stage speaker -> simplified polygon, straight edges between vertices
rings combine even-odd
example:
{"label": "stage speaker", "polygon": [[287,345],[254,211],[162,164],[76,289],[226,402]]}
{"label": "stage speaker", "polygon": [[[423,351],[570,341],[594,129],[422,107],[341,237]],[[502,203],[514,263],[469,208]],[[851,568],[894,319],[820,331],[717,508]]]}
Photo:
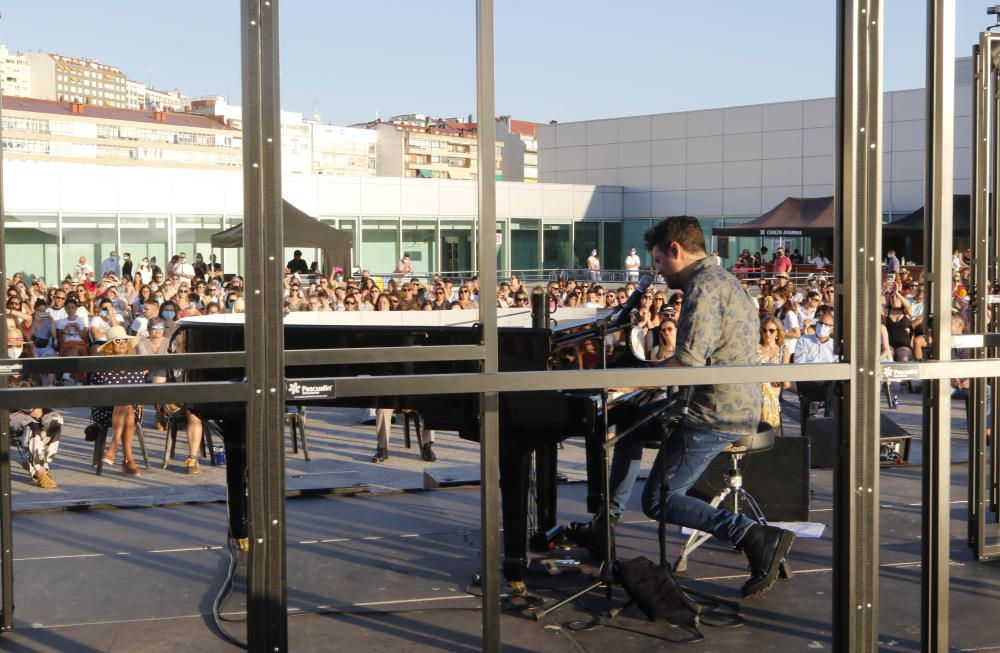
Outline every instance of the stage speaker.
{"label": "stage speaker", "polygon": [[[805,435],[811,442],[811,464],[813,468],[833,468],[836,459],[837,437],[834,417],[814,417],[807,420]],[[910,438],[910,434],[884,413],[880,413],[880,438],[882,445],[882,464],[904,464],[908,458]]]}
{"label": "stage speaker", "polygon": [[[768,521],[809,521],[809,440],[799,437],[777,437],[771,450],[745,455],[740,464],[743,474],[743,487],[756,499]],[[731,465],[731,455],[721,454],[715,458],[688,493],[706,501],[713,499],[725,486],[726,471]],[[742,503],[739,510],[752,518],[754,514]],[[731,494],[722,507],[732,510]]]}

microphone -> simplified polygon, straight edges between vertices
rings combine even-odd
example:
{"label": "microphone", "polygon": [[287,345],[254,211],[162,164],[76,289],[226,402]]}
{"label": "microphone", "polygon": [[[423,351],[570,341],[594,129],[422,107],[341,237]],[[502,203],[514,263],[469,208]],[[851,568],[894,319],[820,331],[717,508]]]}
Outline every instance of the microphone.
{"label": "microphone", "polygon": [[609,324],[613,327],[618,327],[628,322],[630,314],[634,308],[638,305],[642,297],[653,281],[653,277],[647,274],[639,279],[636,289],[623,305],[622,305],[612,313],[609,319]]}

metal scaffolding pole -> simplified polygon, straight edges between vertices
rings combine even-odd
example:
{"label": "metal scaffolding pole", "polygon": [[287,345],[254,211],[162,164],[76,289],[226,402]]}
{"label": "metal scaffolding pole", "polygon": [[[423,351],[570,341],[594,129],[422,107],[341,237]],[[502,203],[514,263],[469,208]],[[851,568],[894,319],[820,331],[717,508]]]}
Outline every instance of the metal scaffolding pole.
{"label": "metal scaffolding pole", "polygon": [[835,312],[842,353],[850,366],[850,377],[842,384],[836,414],[838,429],[838,453],[834,479],[834,563],[833,649],[839,651],[873,651],[877,650],[879,389],[878,362],[879,324],[878,291],[881,285],[881,197],[882,55],[881,0],[841,0],[838,4],[837,128],[836,229],[835,258],[839,301]]}
{"label": "metal scaffolding pole", "polygon": [[287,602],[285,532],[284,425],[284,333],[281,301],[284,266],[282,260],[283,227],[282,222],[278,17],[278,0],[244,0],[241,11],[243,102],[244,245],[247,260],[245,337],[248,398],[246,410],[247,476],[250,551],[248,567],[248,610],[247,631],[249,651],[287,652]]}
{"label": "metal scaffolding pole", "polygon": [[[951,356],[951,256],[953,217],[954,42],[954,0],[927,0],[926,156],[925,163],[925,232],[928,236],[925,252],[925,286],[929,287],[928,322],[933,338],[930,356],[936,360],[949,360]],[[922,597],[921,601],[922,647],[924,651],[948,651],[950,476],[950,381],[944,378],[924,383],[922,507]]]}
{"label": "metal scaffolding pole", "polygon": [[[0,410],[0,631],[10,630],[13,626],[13,565],[11,471],[10,447],[9,410],[4,408]],[[5,215],[3,188],[3,168],[2,139],[0,139],[0,282],[7,292]],[[0,338],[5,343],[0,360],[7,360],[7,322],[4,318],[0,323]],[[9,380],[6,375],[0,375],[0,391],[7,389]],[[0,88],[0,134],[2,134],[2,88]]]}
{"label": "metal scaffolding pole", "polygon": [[[478,271],[480,320],[483,330],[483,373],[490,374],[498,373],[498,334],[497,330],[495,233],[496,229],[496,171],[494,65],[494,0],[477,0],[477,135],[478,159]],[[483,588],[482,651],[497,653],[500,649],[500,632],[499,469],[499,394],[495,391],[481,393],[480,465],[481,469],[481,525]]]}

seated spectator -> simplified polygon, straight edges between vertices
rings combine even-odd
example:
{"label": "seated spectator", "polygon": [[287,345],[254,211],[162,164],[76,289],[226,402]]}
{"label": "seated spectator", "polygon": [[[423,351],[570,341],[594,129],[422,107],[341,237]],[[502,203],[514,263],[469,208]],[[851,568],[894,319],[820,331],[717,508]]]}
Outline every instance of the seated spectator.
{"label": "seated spectator", "polygon": [[144,302],[142,312],[139,316],[134,319],[128,328],[129,333],[142,338],[147,335],[148,322],[152,319],[158,317],[160,303],[151,297]]}
{"label": "seated spectator", "polygon": [[91,318],[89,324],[91,343],[91,355],[96,355],[96,349],[105,343],[106,339],[106,332],[113,326],[120,325],[119,316],[114,310],[113,303],[110,299],[105,297],[100,300],[97,313]]}
{"label": "seated spectator", "polygon": [[40,358],[49,357],[58,355],[54,347],[55,339],[55,324],[45,299],[40,298],[35,300],[30,339],[34,346],[36,356]]}
{"label": "seated spectator", "polygon": [[450,303],[447,298],[445,289],[442,283],[434,287],[431,298],[427,303],[427,304],[431,306],[431,310],[448,310],[450,307]]}
{"label": "seated spectator", "polygon": [[[89,322],[85,316],[78,314],[78,305],[75,299],[67,299],[65,305],[66,317],[55,322],[56,335],[59,347],[59,353],[60,357],[77,356],[86,356],[90,352],[88,343],[89,337]],[[75,373],[71,378],[69,374],[64,374],[62,379],[56,381],[55,385],[61,385],[72,380],[82,384],[86,377],[81,373]]]}
{"label": "seated spectator", "polygon": [[[770,315],[761,320],[760,335],[758,346],[757,363],[770,365],[781,364],[788,364],[790,360],[790,354],[785,344],[784,337],[784,331],[780,322],[774,316]],[[781,424],[780,396],[783,389],[790,387],[790,383],[786,382],[761,383],[762,393],[762,408],[761,421],[767,422],[774,428],[779,428]]]}
{"label": "seated spectator", "polygon": [[[132,454],[132,440],[137,422],[141,416],[138,405],[99,406],[92,408],[91,417],[92,422],[103,428],[111,427],[113,431],[111,441],[103,457],[103,464],[114,465],[118,446],[121,444],[123,457],[123,474],[136,477],[140,474]],[[122,326],[112,326],[107,333],[107,340],[97,352],[101,355],[114,355],[119,356],[132,354],[138,340],[135,336],[129,336]],[[123,371],[92,372],[90,376],[90,385],[142,384],[146,375],[143,371]]]}
{"label": "seated spectator", "polygon": [[[819,363],[835,363],[837,359],[834,349],[835,342],[833,338],[834,318],[832,311],[825,311],[818,317],[814,334],[807,334],[798,339],[792,360],[796,364]],[[826,402],[827,415],[832,405],[833,382],[810,382],[802,381],[797,384],[797,392],[808,401],[819,401]],[[803,406],[801,410],[804,416],[807,412],[807,407]]]}
{"label": "seated spectator", "polygon": [[[23,465],[29,473],[33,482],[42,489],[54,489],[58,487],[50,472],[50,466],[58,452],[62,426],[64,422],[63,417],[57,412],[47,408],[28,408],[17,410],[12,409],[9,414],[9,426],[11,437],[19,442],[25,456]],[[10,381],[10,387],[32,387],[36,385],[33,381],[15,374]]]}
{"label": "seated spectator", "polygon": [[667,317],[663,317],[656,332],[658,335],[657,342],[647,349],[649,352],[648,359],[652,361],[663,361],[669,358],[673,355],[676,348],[677,323],[673,318]]}

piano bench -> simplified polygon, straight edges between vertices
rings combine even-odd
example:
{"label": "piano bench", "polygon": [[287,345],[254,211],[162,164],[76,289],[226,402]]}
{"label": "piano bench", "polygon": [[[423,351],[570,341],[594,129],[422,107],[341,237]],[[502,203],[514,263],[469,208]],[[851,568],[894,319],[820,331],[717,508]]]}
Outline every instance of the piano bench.
{"label": "piano bench", "polygon": [[[179,413],[167,416],[167,422],[162,469],[166,469],[175,455],[176,443],[178,432],[182,427],[186,430],[187,418],[187,412],[183,410]],[[209,459],[212,466],[216,465],[215,459],[212,453],[214,448],[212,440],[212,429],[207,423],[203,422],[203,432],[200,450],[200,456]]]}
{"label": "piano bench", "polygon": [[[297,454],[299,447],[299,438],[301,438],[301,446],[303,453],[305,462],[310,461],[306,436],[305,425],[306,410],[304,406],[293,406],[286,410],[285,417],[289,424],[293,454]],[[292,409],[297,407],[297,411]]]}

